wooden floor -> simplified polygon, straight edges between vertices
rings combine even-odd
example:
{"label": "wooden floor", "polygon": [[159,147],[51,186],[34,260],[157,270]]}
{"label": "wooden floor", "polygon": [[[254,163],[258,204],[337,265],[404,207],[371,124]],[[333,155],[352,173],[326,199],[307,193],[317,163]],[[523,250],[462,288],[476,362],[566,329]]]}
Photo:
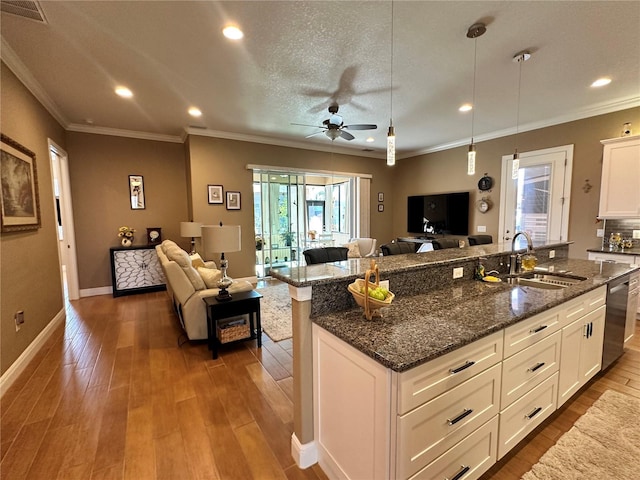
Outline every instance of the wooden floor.
{"label": "wooden floor", "polygon": [[[113,479],[265,479],[314,480],[327,478],[317,465],[303,471],[296,467],[290,453],[293,416],[292,393],[292,341],[273,342],[263,334],[263,349],[257,350],[253,341],[223,348],[218,360],[212,360],[205,344],[177,344],[181,333],[164,292],[116,298],[102,296],[85,298],[67,305],[67,319],[0,401],[0,479],[33,480]],[[519,479],[561,437],[607,388],[640,397],[640,327],[625,355],[549,418],[520,445],[482,477],[486,479]]]}
{"label": "wooden floor", "polygon": [[484,475],[481,479],[510,480],[520,479],[540,458],[551,447],[560,439],[600,396],[605,390],[610,389],[640,398],[640,324],[637,321],[635,334],[623,356],[619,359],[606,370],[596,375],[586,386],[546,420],[535,430]]}
{"label": "wooden floor", "polygon": [[315,480],[327,478],[317,465],[305,470],[298,469],[290,454],[293,427],[292,380],[292,340],[275,343],[263,334],[263,349],[257,350],[254,341],[225,347],[215,361],[205,345],[185,343],[179,348],[178,339],[181,332],[164,291],[114,299],[110,296],[88,297],[68,304],[66,324],[59,328],[1,400],[0,445],[1,449],[0,478],[13,480],[92,479],[264,479]]}

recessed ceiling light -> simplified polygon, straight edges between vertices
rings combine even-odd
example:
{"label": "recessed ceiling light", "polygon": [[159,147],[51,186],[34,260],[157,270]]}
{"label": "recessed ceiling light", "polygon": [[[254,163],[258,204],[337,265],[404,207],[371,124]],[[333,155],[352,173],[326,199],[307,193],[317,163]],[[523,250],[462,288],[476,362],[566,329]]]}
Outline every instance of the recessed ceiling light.
{"label": "recessed ceiling light", "polygon": [[194,117],[200,117],[202,114],[201,110],[196,107],[190,107],[188,111],[189,114]]}
{"label": "recessed ceiling light", "polygon": [[467,112],[471,110],[473,108],[471,104],[463,104],[463,105],[459,107],[459,111],[462,112]]}
{"label": "recessed ceiling light", "polygon": [[367,143],[371,143],[375,141],[376,140],[372,137],[368,137],[366,140]]}
{"label": "recessed ceiling light", "polygon": [[244,35],[240,28],[234,25],[229,25],[223,28],[223,35],[227,38],[233,40],[237,40],[242,39]]}
{"label": "recessed ceiling light", "polygon": [[611,83],[611,79],[606,77],[604,77],[598,79],[591,84],[591,87],[599,87],[609,85],[607,84]]}
{"label": "recessed ceiling light", "polygon": [[133,94],[131,90],[126,87],[122,86],[118,86],[115,90],[115,93],[121,97],[126,98],[132,98]]}

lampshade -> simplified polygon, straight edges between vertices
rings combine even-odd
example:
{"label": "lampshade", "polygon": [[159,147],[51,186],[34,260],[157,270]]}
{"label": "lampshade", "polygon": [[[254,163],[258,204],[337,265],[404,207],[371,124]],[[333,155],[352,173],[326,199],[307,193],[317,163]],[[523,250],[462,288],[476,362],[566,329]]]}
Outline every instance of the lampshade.
{"label": "lampshade", "polygon": [[181,237],[201,237],[201,231],[202,223],[198,222],[180,222],[180,233]]}
{"label": "lampshade", "polygon": [[240,225],[202,225],[202,236],[203,246],[206,253],[221,253],[236,252],[241,250],[241,229]]}

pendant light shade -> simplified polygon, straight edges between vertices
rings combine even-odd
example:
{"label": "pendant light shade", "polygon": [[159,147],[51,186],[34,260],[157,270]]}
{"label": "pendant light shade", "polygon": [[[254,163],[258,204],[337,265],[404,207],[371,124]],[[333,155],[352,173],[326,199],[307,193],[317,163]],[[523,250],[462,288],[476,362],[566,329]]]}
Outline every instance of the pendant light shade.
{"label": "pendant light shade", "polygon": [[476,106],[475,99],[476,82],[477,62],[477,38],[486,32],[486,26],[481,23],[477,23],[468,28],[467,37],[474,39],[474,63],[472,103],[471,136],[471,140],[468,151],[467,160],[467,175],[475,175],[476,155],[476,150],[474,142],[474,123]]}
{"label": "pendant light shade", "polygon": [[394,128],[392,124],[390,124],[387,137],[387,166],[391,166],[395,165],[395,133]]}
{"label": "pendant light shade", "polygon": [[[526,61],[531,57],[531,53],[528,51],[524,51],[517,54],[513,57],[513,61],[519,63],[518,95],[517,102],[516,127],[516,135],[515,133],[516,144],[517,146],[517,142],[519,131],[519,122],[520,106],[521,88],[522,68],[522,64]],[[517,179],[519,170],[519,157],[518,150],[516,145],[513,156],[512,171],[512,179]]]}

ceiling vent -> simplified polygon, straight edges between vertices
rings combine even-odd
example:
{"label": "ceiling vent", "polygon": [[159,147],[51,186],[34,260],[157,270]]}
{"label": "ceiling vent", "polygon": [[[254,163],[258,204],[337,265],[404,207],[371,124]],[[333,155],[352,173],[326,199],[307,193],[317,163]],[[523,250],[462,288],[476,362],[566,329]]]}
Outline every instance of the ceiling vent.
{"label": "ceiling vent", "polygon": [[47,23],[42,7],[39,2],[33,1],[24,1],[0,0],[0,8],[2,12],[22,17],[41,23]]}

